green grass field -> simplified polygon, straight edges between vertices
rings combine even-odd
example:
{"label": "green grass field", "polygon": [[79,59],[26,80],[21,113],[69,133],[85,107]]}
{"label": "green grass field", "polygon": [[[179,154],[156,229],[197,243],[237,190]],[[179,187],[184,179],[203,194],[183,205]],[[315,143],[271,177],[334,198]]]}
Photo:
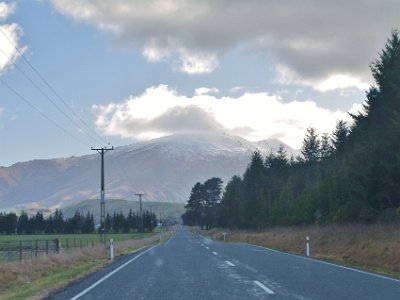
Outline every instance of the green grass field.
{"label": "green grass field", "polygon": [[[35,240],[39,240],[54,239],[58,238],[62,240],[71,239],[77,239],[88,241],[95,241],[100,240],[100,234],[53,234],[49,235],[45,234],[40,234],[38,235],[0,235],[0,242],[4,241]],[[122,233],[120,234],[106,234],[106,239],[114,239],[114,241],[119,241],[139,238],[141,233]],[[145,237],[148,233],[144,233]]]}
{"label": "green grass field", "polygon": [[[57,250],[57,244],[54,240],[59,238],[62,252],[78,248],[94,247],[100,245],[101,243],[99,234],[58,234],[48,235],[42,234],[44,235],[0,235],[0,261],[9,261],[29,259],[35,256],[38,256],[49,253],[55,253]],[[126,233],[124,234],[106,234],[105,240],[107,245],[109,240],[111,239],[115,242],[125,241],[140,240],[143,235],[139,233]],[[160,233],[157,227],[152,233],[143,233],[144,238]]]}
{"label": "green grass field", "polygon": [[[45,240],[49,240],[60,239],[62,249],[63,248],[70,248],[83,246],[87,246],[92,244],[96,244],[100,243],[100,234],[56,234],[48,235],[44,234],[42,235],[0,235],[0,243],[9,242],[26,241]],[[126,240],[139,239],[142,235],[139,233],[122,233],[120,234],[106,234],[106,241],[112,239],[117,242]],[[152,233],[143,233],[144,237],[149,236],[160,231],[156,228]]]}

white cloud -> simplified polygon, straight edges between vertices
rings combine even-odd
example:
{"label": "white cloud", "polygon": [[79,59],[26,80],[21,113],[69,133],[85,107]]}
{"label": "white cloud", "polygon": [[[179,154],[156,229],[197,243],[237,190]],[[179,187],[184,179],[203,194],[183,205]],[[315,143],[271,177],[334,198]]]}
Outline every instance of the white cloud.
{"label": "white cloud", "polygon": [[97,115],[97,127],[108,135],[113,135],[128,138],[147,139],[175,133],[200,132],[222,132],[239,135],[250,140],[260,140],[272,137],[277,138],[295,148],[300,148],[306,128],[311,125],[317,128],[318,132],[332,132],[338,119],[349,121],[350,119],[346,112],[338,111],[332,111],[320,107],[313,101],[294,101],[284,104],[279,97],[265,93],[245,93],[238,97],[223,97],[217,98],[211,95],[203,94],[195,94],[191,97],[179,94],[174,90],[165,85],[161,85],[149,88],[142,94],[117,103],[111,103],[107,105],[95,105],[94,109]]}
{"label": "white cloud", "polygon": [[9,16],[15,12],[16,5],[15,4],[15,3],[8,4],[4,2],[0,2],[0,21],[4,21]]}
{"label": "white cloud", "polygon": [[[18,58],[21,54],[15,49],[14,44],[18,49],[19,47],[22,54],[26,49],[26,47],[20,48],[19,43],[20,38],[23,33],[22,29],[19,25],[15,23],[9,24],[0,24],[0,43],[1,47],[0,56],[0,75],[6,71]],[[16,6],[15,4],[8,4],[4,2],[0,2],[0,21],[5,21],[10,14],[14,13]]]}
{"label": "white cloud", "polygon": [[[157,46],[154,41],[150,41],[143,49],[142,54],[149,62],[168,62],[173,68],[188,74],[206,74],[211,72],[218,67],[218,60],[217,55],[210,53],[200,53],[197,51],[190,50],[183,46],[179,46],[178,42],[174,47],[174,43],[170,41],[170,45]],[[177,56],[177,59],[173,59],[175,52]]]}
{"label": "white cloud", "polygon": [[229,92],[232,94],[244,91],[246,89],[242,86],[236,86],[231,88],[230,87]]}
{"label": "white cloud", "polygon": [[218,65],[218,60],[216,55],[210,53],[204,54],[200,54],[189,51],[185,51],[182,53],[180,53],[180,60],[179,69],[184,72],[188,74],[203,74],[210,73],[216,69]]}
{"label": "white cloud", "polygon": [[316,86],[316,89],[322,91],[327,91],[336,89],[341,88],[339,89],[344,89],[352,87],[355,87],[361,90],[365,90],[368,89],[369,85],[368,84],[363,82],[360,78],[356,78],[348,75],[333,75],[328,78],[320,83]]}
{"label": "white cloud", "polygon": [[[220,0],[216,1],[163,0],[132,1],[128,0],[49,0],[59,12],[77,21],[88,23],[114,34],[114,43],[123,43],[140,47],[144,56],[151,62],[169,62],[173,68],[190,74],[209,73],[218,67],[219,57],[240,46],[258,53],[263,53],[274,59],[277,65],[283,66],[301,78],[300,84],[317,83],[317,88],[330,89],[351,86],[361,88],[372,80],[368,66],[377,55],[392,28],[400,27],[398,12],[400,8],[400,2],[396,0],[364,0],[361,6],[360,1],[352,0],[324,1],[312,0],[306,2],[293,0],[265,1]],[[346,83],[332,76],[348,76]]]}
{"label": "white cloud", "polygon": [[367,90],[369,86],[369,83],[364,82],[362,78],[353,76],[348,74],[336,74],[328,75],[328,77],[314,78],[311,79],[303,78],[298,74],[286,66],[282,65],[277,65],[276,69],[278,74],[276,81],[281,84],[288,85],[294,84],[301,85],[309,86],[319,91],[324,92],[339,89],[343,89],[356,88],[360,90]]}
{"label": "white cloud", "polygon": [[219,89],[215,88],[212,88],[203,87],[195,89],[194,94],[196,96],[211,94],[215,94],[219,93]]}

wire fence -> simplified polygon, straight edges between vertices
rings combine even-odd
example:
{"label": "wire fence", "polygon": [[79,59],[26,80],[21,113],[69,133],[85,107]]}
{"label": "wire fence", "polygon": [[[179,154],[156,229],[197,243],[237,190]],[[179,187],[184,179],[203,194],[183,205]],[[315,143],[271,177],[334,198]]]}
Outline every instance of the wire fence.
{"label": "wire fence", "polygon": [[68,252],[69,250],[77,248],[94,247],[102,243],[99,241],[83,239],[56,239],[30,240],[20,240],[0,241],[0,261],[21,261],[25,259],[31,259],[40,256],[51,254],[58,254],[62,252]]}
{"label": "wire fence", "polygon": [[[0,262],[5,261],[21,261],[27,259],[32,259],[43,255],[64,253],[73,249],[90,247],[93,248],[101,245],[106,246],[102,242],[100,236],[95,237],[71,238],[64,237],[52,239],[45,239],[47,238],[27,240],[26,239],[16,240],[0,240]],[[143,238],[143,235],[138,234],[130,236],[128,239],[120,239],[123,240],[134,240]],[[119,241],[112,235],[106,237],[106,245],[109,237]]]}
{"label": "wire fence", "polygon": [[5,241],[0,241],[0,261],[11,261],[27,259],[31,259],[38,256],[56,253],[60,253],[61,247],[59,239],[53,239],[51,240],[27,240]]}

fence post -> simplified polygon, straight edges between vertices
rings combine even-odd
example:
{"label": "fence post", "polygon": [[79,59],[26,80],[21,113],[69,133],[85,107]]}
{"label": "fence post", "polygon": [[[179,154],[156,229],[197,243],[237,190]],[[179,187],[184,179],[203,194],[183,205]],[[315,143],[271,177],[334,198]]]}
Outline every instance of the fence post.
{"label": "fence post", "polygon": [[310,243],[309,236],[306,236],[306,256],[309,257],[310,255]]}
{"label": "fence post", "polygon": [[35,240],[35,257],[37,257],[38,253],[38,240]]}
{"label": "fence post", "polygon": [[10,261],[10,241],[8,241],[7,244],[7,260]]}
{"label": "fence post", "polygon": [[56,252],[57,254],[61,254],[61,244],[59,239],[57,237],[55,240]]}
{"label": "fence post", "polygon": [[109,256],[110,260],[113,260],[114,255],[113,251],[114,253],[113,249],[114,251],[113,246],[113,239],[110,239],[109,244]]}
{"label": "fence post", "polygon": [[20,240],[19,243],[19,259],[21,263],[22,260],[22,240]]}
{"label": "fence post", "polygon": [[46,247],[45,252],[46,250],[46,255],[48,255],[48,240],[46,240]]}

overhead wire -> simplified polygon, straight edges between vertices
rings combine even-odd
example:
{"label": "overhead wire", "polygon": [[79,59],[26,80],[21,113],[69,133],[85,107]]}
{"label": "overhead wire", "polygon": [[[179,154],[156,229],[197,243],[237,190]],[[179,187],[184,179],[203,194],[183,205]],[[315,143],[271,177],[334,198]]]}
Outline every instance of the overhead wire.
{"label": "overhead wire", "polygon": [[[75,118],[81,122],[86,129],[77,123],[64,111],[57,104],[25,71],[0,48],[0,50],[9,60],[23,75],[46,99],[52,103],[59,112],[94,141],[107,144],[107,141],[101,136],[92,127],[87,124],[87,122],[76,113],[44,77],[29,61],[24,54],[9,38],[0,26],[0,31],[8,41],[16,50],[25,63],[31,68],[36,75],[53,94],[67,109]],[[85,145],[90,147],[91,145],[71,133],[48,116],[7,83],[0,77],[0,82],[19,98],[21,100],[41,115],[56,127],[72,138]],[[120,177],[125,178],[125,182],[129,184],[132,182],[131,172],[128,172],[124,162],[120,162],[116,170]]]}
{"label": "overhead wire", "polygon": [[21,50],[12,42],[0,26],[0,31],[8,41],[16,50],[26,63],[42,81],[48,88],[64,105],[68,110],[75,118],[81,122],[86,129],[85,129],[68,115],[68,114],[59,107],[56,102],[51,99],[47,93],[26,74],[15,62],[1,49],[0,50],[9,60],[24,76],[28,80],[38,89],[43,96],[55,106],[58,111],[62,114],[78,128],[94,141],[104,143],[105,139],[103,138],[78,115],[70,106],[40,73],[29,61],[25,56]]}
{"label": "overhead wire", "polygon": [[6,87],[20,99],[24,102],[34,110],[38,112],[40,114],[55,126],[61,130],[65,133],[83,144],[90,146],[89,144],[78,137],[74,135],[68,131],[49,117],[38,108],[30,102],[23,96],[8,84],[0,77],[0,82]]}
{"label": "overhead wire", "polygon": [[59,105],[52,100],[43,89],[30,78],[19,66],[19,65],[14,62],[0,47],[0,52],[2,52],[12,63],[23,75],[46,99],[51,103],[53,104],[53,105],[59,112],[76,126],[92,139],[94,138],[84,130],[81,126],[77,125],[75,121],[59,107]]}
{"label": "overhead wire", "polygon": [[[97,133],[97,131],[87,124],[87,122],[77,114],[63,98],[34,66],[29,61],[24,54],[10,39],[0,26],[0,31],[8,41],[16,50],[25,63],[31,68],[36,75],[47,87],[63,104],[74,117],[82,123],[86,130],[79,125],[55,103],[45,91],[26,74],[26,72],[21,69],[18,64],[13,61],[0,47],[0,50],[24,76],[35,88],[39,90],[42,95],[55,106],[57,110],[61,113],[70,121],[87,135],[94,141],[107,144],[107,141]],[[76,140],[86,145],[90,146],[90,145],[68,131],[49,117],[3,80],[0,77],[0,82],[18,97],[50,122],[55,126]],[[126,181],[130,182],[132,178],[130,172],[127,171],[126,166],[122,163],[117,170],[121,177],[124,177]],[[121,176],[121,172],[124,174]]]}

